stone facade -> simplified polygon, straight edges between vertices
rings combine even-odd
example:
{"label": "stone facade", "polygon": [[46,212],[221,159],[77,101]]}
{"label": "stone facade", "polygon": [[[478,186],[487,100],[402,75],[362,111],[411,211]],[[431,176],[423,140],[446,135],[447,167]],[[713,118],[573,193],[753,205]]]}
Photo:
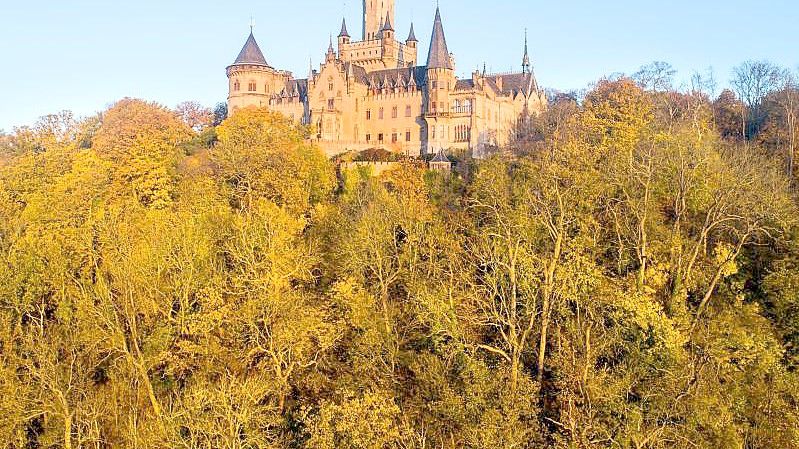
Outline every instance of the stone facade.
{"label": "stone facade", "polygon": [[336,50],[332,38],[324,60],[318,69],[310,68],[307,79],[297,79],[289,72],[276,69],[268,64],[252,33],[235,62],[227,68],[229,83],[228,107],[231,113],[248,106],[265,107],[312,126],[316,134],[312,137],[329,156],[372,148],[382,148],[412,156],[435,154],[444,149],[480,155],[485,147],[505,144],[517,122],[525,113],[536,114],[546,108],[546,98],[536,82],[525,43],[522,71],[518,73],[494,74],[474,71],[468,80],[455,77],[455,58],[448,50],[441,15],[437,8],[426,65],[418,65],[418,42],[412,25],[407,39],[403,42],[396,40],[394,25],[394,0],[364,0],[363,41],[353,41],[343,21]]}

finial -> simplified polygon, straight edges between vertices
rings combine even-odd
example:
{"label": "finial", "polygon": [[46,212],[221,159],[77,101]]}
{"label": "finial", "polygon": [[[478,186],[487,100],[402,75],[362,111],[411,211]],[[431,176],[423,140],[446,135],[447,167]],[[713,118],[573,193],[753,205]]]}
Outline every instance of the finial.
{"label": "finial", "polygon": [[250,21],[251,35],[253,32],[255,24],[254,21],[254,17],[252,16],[250,17]]}

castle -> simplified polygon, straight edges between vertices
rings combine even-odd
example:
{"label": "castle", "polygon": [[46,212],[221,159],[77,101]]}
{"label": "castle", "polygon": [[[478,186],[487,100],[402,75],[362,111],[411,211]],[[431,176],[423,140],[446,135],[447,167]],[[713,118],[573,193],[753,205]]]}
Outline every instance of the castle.
{"label": "castle", "polygon": [[364,0],[363,32],[361,41],[352,39],[343,19],[335,50],[332,37],[324,60],[317,71],[310,67],[307,79],[295,79],[291,72],[275,69],[267,62],[252,32],[234,63],[226,69],[229,82],[228,106],[230,113],[249,106],[266,107],[313,127],[315,134],[311,137],[331,157],[344,152],[378,148],[417,157],[444,151],[459,151],[474,155],[482,154],[487,147],[505,145],[519,118],[541,112],[546,106],[546,99],[535,78],[528,53],[526,38],[521,73],[491,74],[474,70],[470,79],[458,79],[455,75],[455,59],[448,49],[440,9],[436,11],[426,64],[418,65],[418,41],[412,24],[405,42],[397,40],[394,27],[395,0]]}

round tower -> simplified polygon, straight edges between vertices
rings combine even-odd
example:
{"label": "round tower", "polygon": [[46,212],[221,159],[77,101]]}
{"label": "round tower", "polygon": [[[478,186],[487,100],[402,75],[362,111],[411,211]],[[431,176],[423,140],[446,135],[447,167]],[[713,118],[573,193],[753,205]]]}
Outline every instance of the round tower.
{"label": "round tower", "polygon": [[268,107],[270,99],[275,92],[279,93],[279,86],[284,83],[285,75],[271,67],[267,62],[251,30],[251,32],[241,51],[233,64],[227,67],[226,71],[229,82],[228,109],[231,114],[242,108],[253,106],[258,107]]}

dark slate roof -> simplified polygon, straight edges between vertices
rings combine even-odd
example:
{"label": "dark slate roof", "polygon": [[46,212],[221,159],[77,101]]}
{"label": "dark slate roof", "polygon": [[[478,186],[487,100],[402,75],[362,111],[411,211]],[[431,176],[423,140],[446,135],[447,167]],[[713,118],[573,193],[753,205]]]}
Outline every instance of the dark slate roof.
{"label": "dark slate roof", "polygon": [[353,73],[357,82],[373,88],[383,88],[387,82],[389,87],[394,87],[398,86],[403,87],[410,85],[414,85],[419,88],[426,84],[426,76],[427,74],[426,67],[407,67],[383,70],[367,73],[362,67],[355,65],[353,68]]}
{"label": "dark slate roof", "polygon": [[383,30],[387,30],[394,31],[393,27],[390,21],[390,12],[387,12],[386,19],[384,25]]}
{"label": "dark slate roof", "polygon": [[254,37],[253,33],[251,32],[246,42],[233,65],[257,65],[268,66],[268,64]]}
{"label": "dark slate roof", "polygon": [[415,35],[414,26],[412,22],[409,35],[406,41],[407,42],[418,42],[418,41]]}
{"label": "dark slate roof", "polygon": [[340,33],[338,37],[350,37],[346,25],[346,19],[343,19],[342,21],[342,25]]}
{"label": "dark slate roof", "polygon": [[464,79],[462,80],[460,79],[456,81],[455,91],[462,90],[470,90],[474,88],[475,86],[474,81],[471,79]]}
{"label": "dark slate roof", "polygon": [[303,101],[307,98],[308,90],[308,79],[292,79],[287,81],[284,87],[281,92],[277,92],[273,94],[273,97],[299,97]]}
{"label": "dark slate roof", "polygon": [[451,162],[448,157],[444,154],[443,150],[440,150],[436,155],[431,161],[431,163],[451,163]]}
{"label": "dark slate roof", "polygon": [[427,68],[440,68],[453,69],[450,58],[443,27],[439,8],[437,8],[433,29],[427,64]]}
{"label": "dark slate roof", "polygon": [[519,74],[515,74],[503,77],[503,93],[516,94],[521,93],[528,96],[537,91],[537,84],[533,74],[523,73]]}

